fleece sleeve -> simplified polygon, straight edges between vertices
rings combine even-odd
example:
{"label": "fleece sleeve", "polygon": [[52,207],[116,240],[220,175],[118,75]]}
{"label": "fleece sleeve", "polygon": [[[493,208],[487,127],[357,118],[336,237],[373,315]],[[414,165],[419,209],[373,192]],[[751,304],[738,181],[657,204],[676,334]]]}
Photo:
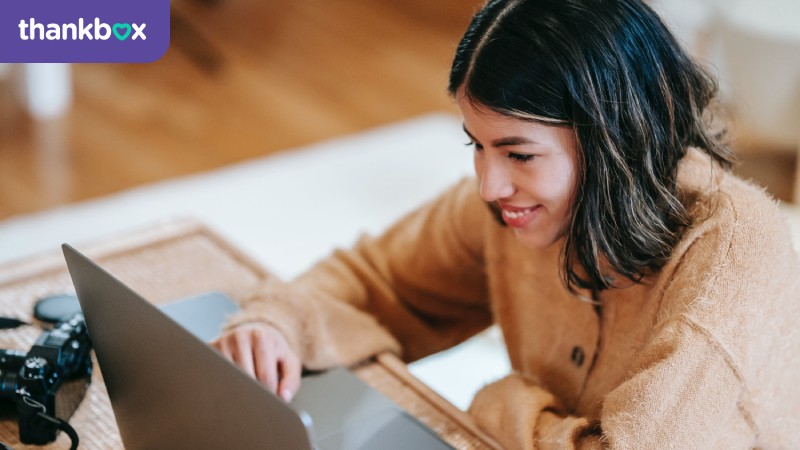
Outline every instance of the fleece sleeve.
{"label": "fleece sleeve", "polygon": [[245,302],[244,311],[229,322],[229,327],[248,321],[262,321],[273,325],[282,331],[307,368],[318,369],[356,362],[382,351],[394,351],[410,361],[452,346],[490,325],[491,316],[483,257],[483,228],[489,212],[478,196],[474,179],[465,179],[444,193],[437,199],[406,216],[379,237],[364,236],[350,249],[337,251],[291,283],[269,279],[250,300]]}
{"label": "fleece sleeve", "polygon": [[[470,409],[478,424],[497,439],[506,449],[633,449],[658,448],[717,448],[719,442],[731,438],[731,424],[743,423],[737,406],[742,392],[742,384],[724,356],[708,338],[690,322],[679,320],[665,327],[646,349],[639,370],[606,396],[599,419],[595,420],[568,414],[557,399],[533,380],[518,374],[513,374],[482,389],[476,396]],[[751,442],[739,442],[744,449]]]}

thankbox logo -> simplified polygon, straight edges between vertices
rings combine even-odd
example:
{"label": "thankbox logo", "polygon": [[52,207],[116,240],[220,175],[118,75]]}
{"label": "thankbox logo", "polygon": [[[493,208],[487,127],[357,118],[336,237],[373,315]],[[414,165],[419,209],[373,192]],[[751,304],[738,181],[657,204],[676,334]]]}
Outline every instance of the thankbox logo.
{"label": "thankbox logo", "polygon": [[0,62],[148,62],[157,60],[165,53],[169,45],[169,0],[4,0],[3,13],[0,17]]}
{"label": "thankbox logo", "polygon": [[21,20],[19,24],[19,36],[22,41],[33,40],[108,40],[112,35],[120,41],[125,41],[133,33],[131,40],[147,40],[144,30],[147,24],[125,23],[115,23],[111,25],[101,22],[99,18],[95,18],[93,23],[84,24],[84,19],[80,18],[77,23],[54,24],[50,23],[46,24],[38,23],[32,17],[28,22]]}

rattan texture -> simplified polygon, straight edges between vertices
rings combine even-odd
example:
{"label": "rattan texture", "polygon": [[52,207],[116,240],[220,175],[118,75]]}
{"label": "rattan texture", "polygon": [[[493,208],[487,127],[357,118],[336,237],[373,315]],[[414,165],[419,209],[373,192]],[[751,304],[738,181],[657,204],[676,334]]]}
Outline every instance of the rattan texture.
{"label": "rattan texture", "polygon": [[[266,271],[214,233],[199,225],[190,225],[166,227],[163,235],[148,229],[141,240],[131,236],[79,248],[106,269],[148,300],[158,304],[209,291],[222,291],[236,301],[243,299],[268,275]],[[364,364],[356,370],[357,375],[387,395],[459,449],[479,449],[488,448],[477,435],[463,428],[452,417],[455,407],[450,410],[438,403],[427,400],[390,370],[378,363]],[[34,301],[44,296],[74,292],[65,264],[58,264],[58,251],[41,259],[48,264],[26,263],[27,271],[0,280],[0,315],[31,320]],[[123,447],[101,374],[95,361],[92,382],[82,402],[69,421],[80,436],[80,449],[93,450],[119,449]],[[61,432],[55,443],[45,446],[25,446],[19,442],[16,417],[5,416],[0,419],[0,440],[17,449],[63,449],[69,447],[69,438]],[[28,350],[43,330],[37,325],[0,331],[0,348]],[[0,271],[14,266],[5,265]]]}

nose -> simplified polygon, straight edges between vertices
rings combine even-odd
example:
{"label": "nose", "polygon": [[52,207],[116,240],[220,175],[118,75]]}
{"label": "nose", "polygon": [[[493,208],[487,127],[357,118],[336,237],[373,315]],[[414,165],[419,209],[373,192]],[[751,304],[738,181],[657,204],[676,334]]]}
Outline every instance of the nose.
{"label": "nose", "polygon": [[476,161],[476,171],[480,181],[480,195],[484,201],[491,202],[506,198],[511,197],[515,191],[508,169],[502,161],[496,161],[494,158],[488,157],[483,159],[479,165]]}

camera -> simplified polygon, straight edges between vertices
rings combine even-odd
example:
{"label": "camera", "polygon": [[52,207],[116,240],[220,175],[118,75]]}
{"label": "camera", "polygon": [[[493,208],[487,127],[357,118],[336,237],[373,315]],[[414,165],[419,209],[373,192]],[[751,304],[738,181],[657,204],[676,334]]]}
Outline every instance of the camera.
{"label": "camera", "polygon": [[26,444],[45,444],[55,440],[58,429],[57,423],[45,416],[54,416],[61,419],[70,417],[82,399],[91,380],[92,364],[90,353],[91,344],[86,326],[82,314],[78,313],[65,320],[57,322],[53,328],[42,333],[27,353],[17,350],[0,350],[0,398],[10,399],[16,403],[18,418],[20,441]]}

